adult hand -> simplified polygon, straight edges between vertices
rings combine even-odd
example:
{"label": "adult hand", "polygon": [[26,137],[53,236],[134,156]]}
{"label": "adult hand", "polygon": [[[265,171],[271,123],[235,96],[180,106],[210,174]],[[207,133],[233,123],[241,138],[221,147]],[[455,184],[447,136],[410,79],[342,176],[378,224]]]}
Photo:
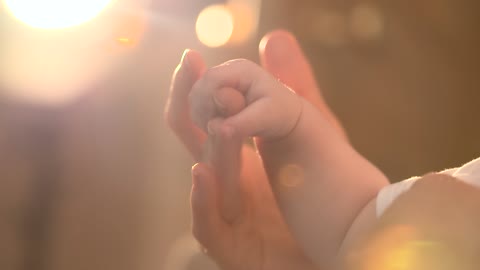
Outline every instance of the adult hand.
{"label": "adult hand", "polygon": [[[251,147],[242,146],[241,142],[229,140],[221,134],[215,138],[216,147],[211,156],[224,161],[237,160],[241,148],[243,166],[237,182],[233,187],[239,195],[234,197],[235,202],[229,202],[240,206],[241,211],[226,214],[225,197],[222,174],[216,174],[207,163],[199,163],[192,168],[193,182],[191,199],[193,216],[193,231],[195,236],[208,252],[211,257],[224,269],[234,270],[241,269],[315,269],[292,237],[278,209],[260,158]],[[340,135],[346,137],[340,125],[325,103],[321,96],[309,64],[302,52],[297,41],[290,33],[280,30],[268,34],[260,43],[260,57],[263,67],[322,111],[338,129]],[[206,69],[200,54],[189,50],[184,56],[173,77],[171,92],[166,111],[166,119],[170,126],[191,153],[197,162],[201,161],[206,135],[191,122],[188,95],[193,85]],[[234,166],[231,171],[238,171]],[[230,186],[229,195],[233,191]]]}

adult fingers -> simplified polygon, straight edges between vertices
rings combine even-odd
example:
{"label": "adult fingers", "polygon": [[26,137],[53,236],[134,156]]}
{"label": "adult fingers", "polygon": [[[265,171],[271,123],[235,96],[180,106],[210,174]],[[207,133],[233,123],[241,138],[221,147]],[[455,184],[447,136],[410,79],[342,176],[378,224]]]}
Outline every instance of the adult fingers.
{"label": "adult fingers", "polygon": [[193,184],[191,194],[192,224],[192,231],[194,236],[209,252],[214,254],[223,248],[224,234],[226,231],[226,225],[221,216],[218,205],[218,200],[219,190],[217,186],[218,180],[210,167],[203,163],[197,163],[192,169],[192,180]]}
{"label": "adult fingers", "polygon": [[242,184],[240,180],[241,172],[241,157],[243,142],[242,138],[227,132],[219,132],[211,137],[212,148],[211,155],[211,161],[218,179],[220,179],[219,183],[220,195],[220,210],[223,217],[228,223],[232,224],[240,219],[244,210],[242,198],[243,190]]}
{"label": "adult fingers", "polygon": [[305,56],[296,38],[290,32],[283,30],[276,30],[266,35],[262,40],[259,47],[260,57],[263,67],[277,78],[311,103],[317,107],[337,129],[347,139],[346,134],[342,126],[336,117],[331,111],[322,96],[314,75],[311,65]]}
{"label": "adult fingers", "polygon": [[188,98],[193,85],[205,70],[206,69],[205,64],[201,56],[198,52],[191,50],[186,50],[183,55],[180,63],[176,69],[173,76],[171,85],[170,92],[165,111],[165,119],[170,127],[183,143],[197,161],[201,158],[202,148],[203,144],[206,139],[206,134],[194,125],[191,119],[190,112],[190,106]]}
{"label": "adult fingers", "polygon": [[[205,154],[204,160],[210,163],[215,170],[217,178],[222,180],[219,182],[220,196],[220,210],[223,217],[228,223],[233,223],[240,218],[242,210],[242,201],[241,194],[243,193],[240,179],[241,169],[241,158],[243,142],[242,138],[235,136],[216,127],[220,125],[223,119],[217,118],[210,121],[209,130],[210,135],[207,140],[204,154]],[[217,113],[224,117],[228,117],[236,114],[245,108],[245,97],[238,91],[230,87],[226,87],[220,89],[215,92],[213,98],[217,108]]]}

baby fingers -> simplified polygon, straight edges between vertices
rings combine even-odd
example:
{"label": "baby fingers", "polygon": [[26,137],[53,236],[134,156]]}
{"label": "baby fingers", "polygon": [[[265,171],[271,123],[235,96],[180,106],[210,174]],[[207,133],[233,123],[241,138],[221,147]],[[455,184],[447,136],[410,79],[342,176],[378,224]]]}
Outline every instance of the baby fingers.
{"label": "baby fingers", "polygon": [[191,109],[191,116],[194,122],[201,128],[206,130],[208,121],[216,117],[222,116],[225,117],[233,115],[243,108],[246,102],[245,95],[252,84],[263,70],[258,66],[252,62],[242,59],[238,59],[229,61],[223,64],[210,69],[195,83],[189,96]]}
{"label": "baby fingers", "polygon": [[234,115],[238,113],[245,108],[246,103],[245,98],[239,91],[233,88],[229,87],[225,87],[218,90],[213,94],[213,99],[216,106],[216,110],[219,115],[223,117],[229,117]]}
{"label": "baby fingers", "polygon": [[256,64],[247,60],[232,60],[207,71],[202,78],[197,81],[193,88],[190,96],[192,119],[201,129],[208,130],[208,123],[214,118],[224,118],[225,128],[241,137],[259,136],[266,138],[274,138],[281,137],[287,134],[293,129],[300,114],[302,103],[296,94]]}

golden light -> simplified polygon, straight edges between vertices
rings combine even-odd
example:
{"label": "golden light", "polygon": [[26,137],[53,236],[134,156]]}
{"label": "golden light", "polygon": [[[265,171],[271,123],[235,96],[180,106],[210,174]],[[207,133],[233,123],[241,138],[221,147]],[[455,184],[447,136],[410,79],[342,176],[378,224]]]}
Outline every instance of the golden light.
{"label": "golden light", "polygon": [[234,27],[232,36],[229,41],[229,44],[240,45],[254,37],[258,29],[260,17],[261,9],[261,0],[230,0],[227,4],[233,16],[234,20]]}
{"label": "golden light", "polygon": [[[79,25],[73,28],[50,30],[29,27],[12,16],[0,16],[0,24],[7,29],[2,37],[0,48],[0,96],[23,102],[52,106],[61,106],[73,101],[80,96],[97,88],[101,84],[109,80],[117,71],[117,67],[122,66],[125,60],[134,56],[141,42],[147,26],[146,11],[150,0],[130,0],[118,1],[111,2],[102,14],[90,22]],[[108,2],[104,0],[98,0],[96,4]],[[18,1],[26,4],[25,0]],[[16,4],[16,0],[10,1]]]}
{"label": "golden light", "polygon": [[288,188],[294,188],[299,186],[303,183],[305,178],[304,174],[304,170],[298,165],[294,164],[290,164],[285,166],[280,170],[279,176],[278,174],[279,180],[279,182],[283,187]]}
{"label": "golden light", "polygon": [[233,15],[227,7],[223,5],[213,5],[202,10],[198,17],[196,24],[196,31],[198,38],[201,42],[207,46],[212,47],[218,47],[226,44],[230,39],[232,35],[234,27],[234,22]]}
{"label": "golden light", "polygon": [[438,240],[429,240],[424,236],[412,225],[395,225],[377,232],[358,250],[352,253],[348,260],[348,269],[375,270],[403,270],[420,269],[424,270],[453,269],[464,269],[460,258],[455,257],[455,253],[444,243]]}
{"label": "golden light", "polygon": [[45,29],[61,29],[79,25],[93,19],[97,16],[109,5],[112,0],[40,0],[3,0],[8,11],[16,18],[31,27]]}

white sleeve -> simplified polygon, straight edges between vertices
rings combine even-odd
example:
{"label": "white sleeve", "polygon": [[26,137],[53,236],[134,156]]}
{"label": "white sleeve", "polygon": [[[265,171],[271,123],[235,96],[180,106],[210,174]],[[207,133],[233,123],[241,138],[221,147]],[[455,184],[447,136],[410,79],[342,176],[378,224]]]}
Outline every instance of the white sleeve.
{"label": "white sleeve", "polygon": [[403,193],[409,190],[417,180],[422,177],[415,176],[417,177],[412,177],[406,180],[391,184],[381,189],[377,196],[376,201],[376,211],[377,217],[380,217],[391,204]]}
{"label": "white sleeve", "polygon": [[478,158],[466,164],[454,172],[453,175],[454,177],[474,186],[480,188],[480,158]]}
{"label": "white sleeve", "polygon": [[[406,180],[389,185],[383,188],[378,194],[376,200],[376,211],[377,217],[380,217],[391,204],[402,194],[410,189],[420,177],[413,177]],[[460,180],[472,185],[480,188],[480,157],[458,168],[454,168],[445,170],[439,173],[450,175]]]}
{"label": "white sleeve", "polygon": [[444,174],[451,175],[449,176],[454,176],[455,172],[460,168],[453,168],[449,169],[446,169],[438,173]]}

